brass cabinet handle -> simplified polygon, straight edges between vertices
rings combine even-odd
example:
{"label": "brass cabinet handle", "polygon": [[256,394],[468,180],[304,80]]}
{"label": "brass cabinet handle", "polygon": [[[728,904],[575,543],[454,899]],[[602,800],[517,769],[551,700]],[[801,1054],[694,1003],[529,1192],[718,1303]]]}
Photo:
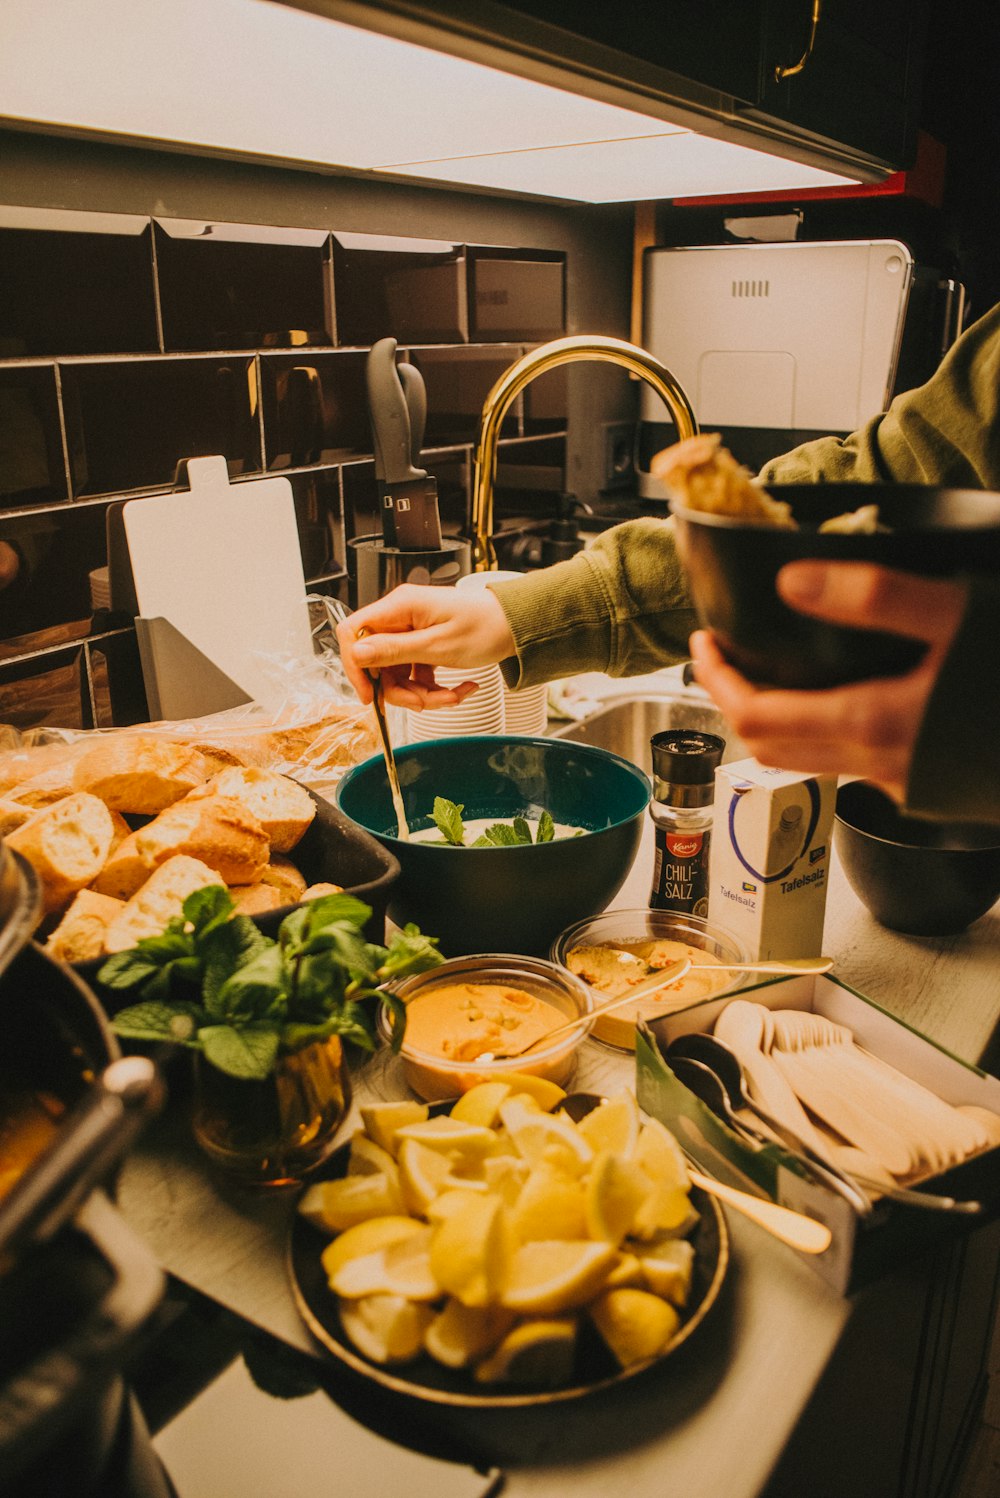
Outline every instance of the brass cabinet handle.
{"label": "brass cabinet handle", "polygon": [[813,51],[821,14],[822,0],[812,0],[810,23],[810,30],[805,50],[797,63],[788,67],[777,65],[774,71],[774,81],[780,82],[787,78],[799,73],[804,69]]}

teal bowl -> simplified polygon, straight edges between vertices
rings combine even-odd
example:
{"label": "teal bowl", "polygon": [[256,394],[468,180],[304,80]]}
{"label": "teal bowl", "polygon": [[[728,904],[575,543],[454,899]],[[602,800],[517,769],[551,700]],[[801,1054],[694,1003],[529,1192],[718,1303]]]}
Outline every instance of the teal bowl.
{"label": "teal bowl", "polygon": [[582,834],[546,842],[497,847],[459,847],[400,840],[384,760],[374,756],[348,772],[339,783],[335,800],[343,813],[381,841],[400,863],[401,875],[391,891],[388,915],[398,924],[415,921],[426,935],[439,937],[442,952],[448,957],[480,952],[503,952],[544,955],[559,932],[571,923],[603,910],[624,882],[638,849],[652,786],[645,774],[630,762],[604,750],[559,739],[499,735],[444,738],[403,746],[395,753],[407,824],[414,834],[433,826],[432,807],[437,796],[463,806],[463,820],[534,818],[547,809],[555,823],[584,829]]}

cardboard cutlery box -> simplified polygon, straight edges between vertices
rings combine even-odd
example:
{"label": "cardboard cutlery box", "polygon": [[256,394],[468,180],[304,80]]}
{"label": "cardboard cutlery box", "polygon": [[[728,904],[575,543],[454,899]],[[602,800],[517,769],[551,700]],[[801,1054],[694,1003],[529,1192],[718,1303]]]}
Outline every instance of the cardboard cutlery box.
{"label": "cardboard cutlery box", "polygon": [[654,1022],[639,1024],[636,1047],[636,1091],[641,1108],[667,1125],[697,1165],[728,1184],[773,1200],[827,1223],[834,1238],[823,1255],[802,1257],[840,1293],[849,1293],[944,1240],[975,1230],[1000,1214],[1000,1147],[989,1148],[919,1183],[934,1193],[983,1203],[983,1212],[974,1215],[932,1210],[883,1198],[876,1200],[870,1217],[858,1216],[847,1201],[812,1177],[806,1165],[780,1144],[759,1145],[742,1137],[678,1080],[671,1069],[664,1049],[682,1034],[711,1031],[720,1012],[736,997],[777,1009],[810,1011],[849,1028],[858,1044],[954,1106],[973,1105],[1000,1115],[1000,1080],[955,1057],[840,981],[825,975],[772,980],[676,1012]]}

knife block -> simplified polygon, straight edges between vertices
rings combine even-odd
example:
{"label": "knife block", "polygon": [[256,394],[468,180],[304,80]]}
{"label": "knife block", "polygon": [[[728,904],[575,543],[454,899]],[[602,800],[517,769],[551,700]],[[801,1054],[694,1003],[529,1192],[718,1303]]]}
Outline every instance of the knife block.
{"label": "knife block", "polygon": [[350,608],[356,609],[375,601],[402,583],[442,586],[452,585],[471,572],[471,543],[461,538],[445,538],[441,547],[429,550],[404,550],[388,545],[379,533],[356,538],[347,544],[347,565]]}

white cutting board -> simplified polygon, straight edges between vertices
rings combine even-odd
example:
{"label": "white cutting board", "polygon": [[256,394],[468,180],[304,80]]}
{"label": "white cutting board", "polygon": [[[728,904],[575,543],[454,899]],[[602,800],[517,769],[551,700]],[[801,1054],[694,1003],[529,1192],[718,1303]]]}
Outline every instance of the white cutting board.
{"label": "white cutting board", "polygon": [[262,656],[310,659],[313,653],[292,489],[287,479],[271,478],[230,485],[225,458],[216,455],[187,461],[190,490],[128,501],[122,508],[122,521],[134,582],[138,632],[151,717],[182,718],[253,700],[276,710],[285,695],[280,681],[269,672]]}

